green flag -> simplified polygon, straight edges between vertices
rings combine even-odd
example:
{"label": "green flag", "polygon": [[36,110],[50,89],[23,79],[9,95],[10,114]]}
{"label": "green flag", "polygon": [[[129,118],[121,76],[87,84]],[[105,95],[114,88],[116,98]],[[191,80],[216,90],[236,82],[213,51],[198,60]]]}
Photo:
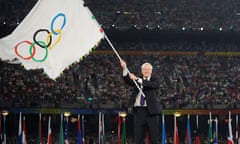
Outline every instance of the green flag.
{"label": "green flag", "polygon": [[213,140],[212,131],[212,124],[211,111],[209,114],[209,124],[208,137],[208,144],[211,144]]}
{"label": "green flag", "polygon": [[121,144],[126,144],[126,129],[125,118],[123,118],[123,124],[122,133]]}

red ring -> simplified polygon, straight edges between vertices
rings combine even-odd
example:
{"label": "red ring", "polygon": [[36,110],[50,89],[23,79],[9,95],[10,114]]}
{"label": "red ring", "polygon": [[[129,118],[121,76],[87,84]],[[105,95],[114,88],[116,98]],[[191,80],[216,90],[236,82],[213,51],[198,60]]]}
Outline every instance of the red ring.
{"label": "red ring", "polygon": [[31,47],[32,44],[33,43],[27,40],[24,41],[22,41],[18,43],[15,47],[15,51],[16,55],[25,60],[29,60],[32,59],[36,52],[36,48],[37,47],[33,46],[33,50],[32,54],[28,57],[23,57],[23,56],[19,54],[18,50],[18,46],[21,44],[26,43],[30,45]]}

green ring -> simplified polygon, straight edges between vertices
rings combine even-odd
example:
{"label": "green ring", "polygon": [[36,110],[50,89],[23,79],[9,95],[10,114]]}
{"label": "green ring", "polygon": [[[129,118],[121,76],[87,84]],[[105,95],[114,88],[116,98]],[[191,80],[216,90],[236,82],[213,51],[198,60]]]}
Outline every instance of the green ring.
{"label": "green ring", "polygon": [[[46,52],[45,56],[41,59],[39,59],[39,60],[33,57],[32,58],[33,61],[38,62],[42,62],[46,60],[48,56],[48,48],[46,44],[44,43],[46,42],[40,41],[36,41],[39,43],[43,46],[44,49],[45,47]],[[32,51],[33,47],[36,43],[35,42],[31,44],[29,51],[29,52],[32,56]]]}

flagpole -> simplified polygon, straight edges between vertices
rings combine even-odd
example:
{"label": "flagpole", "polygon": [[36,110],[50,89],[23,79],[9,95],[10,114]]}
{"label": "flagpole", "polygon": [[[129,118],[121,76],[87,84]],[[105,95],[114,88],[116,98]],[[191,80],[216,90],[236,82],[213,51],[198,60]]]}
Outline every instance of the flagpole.
{"label": "flagpole", "polygon": [[[111,42],[105,32],[104,36],[110,46],[120,61],[122,60],[122,59],[117,51]],[[133,81],[134,83],[143,96],[145,97],[145,95],[140,87],[134,79]],[[126,67],[127,73],[130,73],[129,69],[127,68]]]}

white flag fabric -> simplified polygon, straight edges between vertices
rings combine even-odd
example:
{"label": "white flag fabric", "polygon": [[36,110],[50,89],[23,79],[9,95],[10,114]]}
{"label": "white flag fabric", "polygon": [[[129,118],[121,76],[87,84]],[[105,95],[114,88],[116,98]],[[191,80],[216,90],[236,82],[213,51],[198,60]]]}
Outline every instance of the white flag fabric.
{"label": "white flag fabric", "polygon": [[10,35],[0,39],[0,46],[1,50],[0,57],[3,60],[10,60],[16,59],[27,69],[43,69],[48,76],[53,79],[57,78],[68,66],[77,61],[90,52],[92,48],[96,47],[100,41],[100,40],[104,38],[104,33],[97,21],[88,8],[84,6],[84,2],[81,0],[39,0],[29,13]]}

